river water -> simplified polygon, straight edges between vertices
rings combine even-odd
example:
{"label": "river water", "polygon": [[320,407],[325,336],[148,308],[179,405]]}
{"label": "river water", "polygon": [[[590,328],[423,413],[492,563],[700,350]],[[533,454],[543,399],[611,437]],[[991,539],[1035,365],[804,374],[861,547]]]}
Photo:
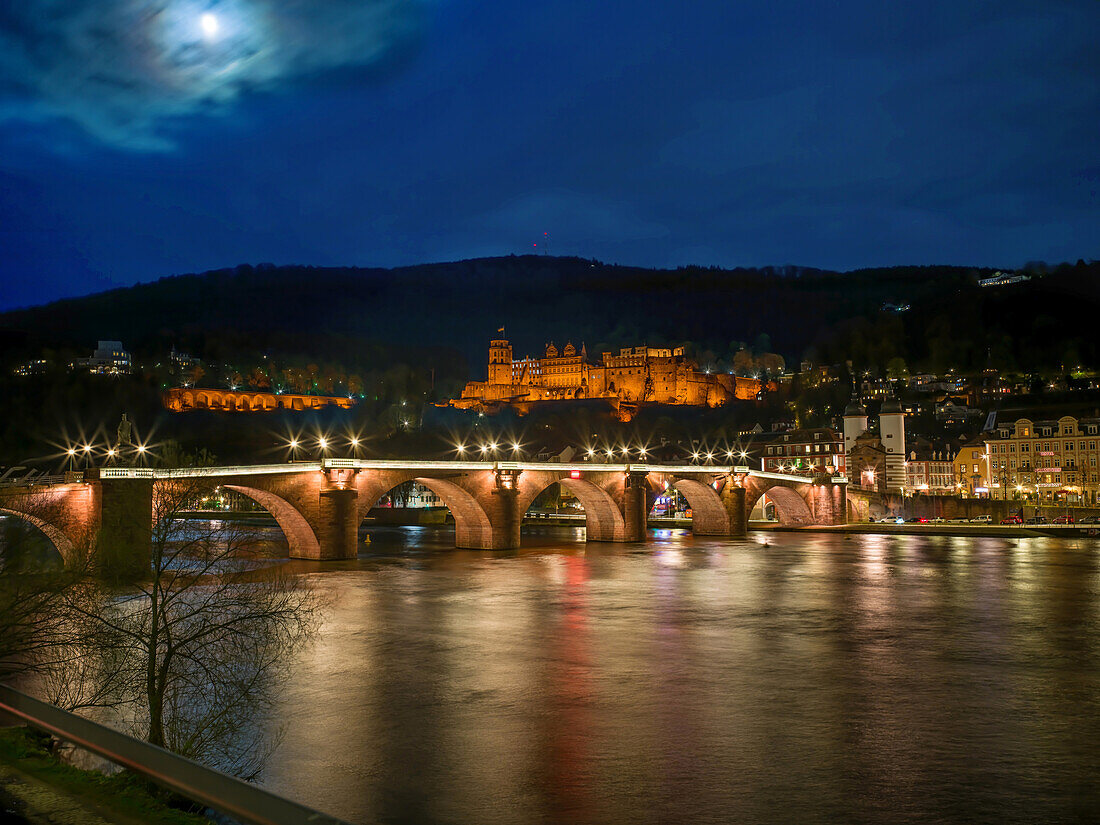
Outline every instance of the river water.
{"label": "river water", "polygon": [[583,530],[550,528],[524,533],[524,550],[500,553],[456,551],[444,529],[373,529],[372,543],[357,562],[293,563],[333,600],[318,638],[292,665],[278,720],[285,737],[262,781],[278,792],[359,823],[1068,822],[1100,820],[1100,543],[1082,540],[758,533],[745,542],[692,537],[687,531],[658,531],[647,545],[582,544]]}

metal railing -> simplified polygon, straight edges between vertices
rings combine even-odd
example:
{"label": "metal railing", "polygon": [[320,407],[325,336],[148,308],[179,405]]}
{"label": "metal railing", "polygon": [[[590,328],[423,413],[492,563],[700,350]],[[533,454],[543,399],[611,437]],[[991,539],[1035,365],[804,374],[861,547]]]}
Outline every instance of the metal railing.
{"label": "metal railing", "polygon": [[278,796],[256,785],[246,782],[36,699],[8,686],[0,685],[0,709],[35,727],[101,756],[127,769],[143,775],[160,785],[203,805],[252,825],[349,825],[344,821]]}

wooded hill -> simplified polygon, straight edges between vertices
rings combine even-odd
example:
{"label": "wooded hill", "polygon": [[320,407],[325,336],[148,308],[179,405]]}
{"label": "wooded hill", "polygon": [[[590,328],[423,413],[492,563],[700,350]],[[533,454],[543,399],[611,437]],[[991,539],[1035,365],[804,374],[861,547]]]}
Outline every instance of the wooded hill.
{"label": "wooded hill", "polygon": [[[98,339],[119,339],[139,357],[163,357],[171,346],[214,361],[265,353],[336,360],[353,368],[387,359],[440,359],[439,368],[479,378],[488,338],[503,324],[518,354],[540,354],[545,341],[587,343],[589,353],[640,343],[692,342],[701,359],[729,360],[742,343],[779,352],[794,364],[807,355],[820,364],[853,360],[859,368],[882,367],[894,357],[903,357],[912,369],[982,368],[989,357],[1001,370],[1056,369],[1100,362],[1097,337],[1091,332],[1100,314],[1100,262],[1065,264],[1036,273],[1027,283],[983,288],[976,282],[993,271],[947,266],[897,267],[838,272],[799,268],[729,269],[688,267],[672,270],[619,266],[577,258],[511,256],[387,269],[246,265],[194,275],[184,275],[0,314],[6,360],[37,356],[45,346],[91,350]],[[906,311],[883,310],[884,304],[909,305]]]}

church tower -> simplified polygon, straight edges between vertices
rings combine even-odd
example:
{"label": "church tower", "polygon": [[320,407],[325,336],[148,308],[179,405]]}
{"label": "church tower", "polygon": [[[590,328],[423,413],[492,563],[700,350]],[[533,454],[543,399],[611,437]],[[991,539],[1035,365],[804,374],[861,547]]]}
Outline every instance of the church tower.
{"label": "church tower", "polygon": [[886,454],[885,458],[886,492],[891,493],[899,493],[904,488],[906,479],[905,466],[906,457],[904,420],[905,414],[897,397],[892,394],[883,403],[880,413],[880,438]]}
{"label": "church tower", "polygon": [[509,385],[513,383],[512,347],[507,339],[495,339],[490,341],[488,362],[487,383]]}

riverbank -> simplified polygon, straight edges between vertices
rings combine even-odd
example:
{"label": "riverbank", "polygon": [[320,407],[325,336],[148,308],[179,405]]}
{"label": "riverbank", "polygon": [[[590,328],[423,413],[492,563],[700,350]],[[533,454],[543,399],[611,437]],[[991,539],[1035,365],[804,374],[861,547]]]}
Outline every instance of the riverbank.
{"label": "riverbank", "polygon": [[59,760],[47,750],[48,739],[25,727],[0,728],[0,812],[4,822],[22,823],[66,823],[70,825],[138,825],[143,822],[158,825],[209,825],[209,819],[170,807],[151,792],[144,780],[125,772],[109,775],[76,768]]}

